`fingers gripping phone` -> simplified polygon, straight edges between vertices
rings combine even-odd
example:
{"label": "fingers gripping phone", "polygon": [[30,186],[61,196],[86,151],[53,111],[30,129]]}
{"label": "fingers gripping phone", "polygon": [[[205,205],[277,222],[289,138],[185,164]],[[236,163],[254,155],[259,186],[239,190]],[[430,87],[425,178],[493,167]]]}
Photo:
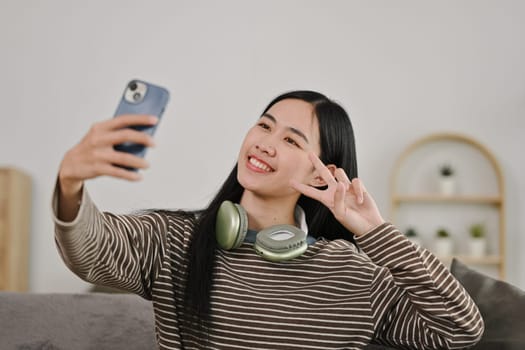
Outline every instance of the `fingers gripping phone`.
{"label": "fingers gripping phone", "polygon": [[[135,114],[154,115],[158,117],[159,121],[163,114],[169,100],[169,91],[162,87],[143,81],[134,79],[130,81],[127,85],[121,98],[114,117],[126,114]],[[142,157],[145,157],[146,148],[144,145],[130,142],[128,142],[113,146],[115,150],[126,152]],[[147,133],[153,137],[158,123],[154,125],[141,125],[131,126],[130,128]],[[138,169],[121,166],[126,169],[136,171]]]}

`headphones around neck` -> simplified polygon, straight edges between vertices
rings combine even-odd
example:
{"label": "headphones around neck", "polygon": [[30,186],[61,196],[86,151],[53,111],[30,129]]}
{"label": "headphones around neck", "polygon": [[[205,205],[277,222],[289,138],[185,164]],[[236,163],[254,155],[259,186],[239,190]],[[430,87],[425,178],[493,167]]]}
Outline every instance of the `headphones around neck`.
{"label": "headphones around neck", "polygon": [[[301,255],[306,251],[308,245],[307,240],[307,234],[296,226],[290,225],[275,225],[257,232],[254,244],[255,251],[266,260],[278,262],[292,259]],[[239,247],[245,239],[248,231],[248,219],[246,211],[241,206],[230,201],[224,201],[221,205],[217,213],[216,226],[216,239],[219,247],[225,250],[231,250]]]}

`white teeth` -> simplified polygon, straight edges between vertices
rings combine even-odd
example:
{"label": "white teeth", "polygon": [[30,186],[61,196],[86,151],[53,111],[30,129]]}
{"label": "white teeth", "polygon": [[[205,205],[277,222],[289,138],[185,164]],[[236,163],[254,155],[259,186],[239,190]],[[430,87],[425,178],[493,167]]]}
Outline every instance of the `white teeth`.
{"label": "white teeth", "polygon": [[262,163],[254,158],[252,156],[249,160],[250,164],[251,164],[256,167],[267,172],[271,172],[274,170],[265,164],[263,163]]}

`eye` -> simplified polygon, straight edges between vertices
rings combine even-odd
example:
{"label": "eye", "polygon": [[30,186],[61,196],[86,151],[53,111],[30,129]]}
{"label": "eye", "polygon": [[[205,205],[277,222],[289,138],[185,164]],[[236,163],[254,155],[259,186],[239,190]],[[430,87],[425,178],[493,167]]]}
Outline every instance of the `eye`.
{"label": "eye", "polygon": [[293,145],[300,148],[299,142],[298,144],[293,138],[289,137],[285,137],[285,141],[291,144],[292,145]]}
{"label": "eye", "polygon": [[266,130],[270,130],[271,129],[269,125],[267,123],[263,122],[259,122],[257,125],[262,128]]}

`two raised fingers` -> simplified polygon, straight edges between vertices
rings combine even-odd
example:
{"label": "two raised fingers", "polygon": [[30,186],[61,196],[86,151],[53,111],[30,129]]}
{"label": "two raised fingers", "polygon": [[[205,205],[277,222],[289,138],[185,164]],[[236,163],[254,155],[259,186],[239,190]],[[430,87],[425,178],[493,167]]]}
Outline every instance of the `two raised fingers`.
{"label": "two raised fingers", "polygon": [[310,158],[315,168],[319,173],[319,174],[327,184],[329,186],[340,186],[340,189],[345,191],[352,191],[356,197],[359,204],[363,203],[366,190],[362,182],[359,178],[349,179],[344,169],[340,168],[336,168],[333,174],[323,162],[319,158],[315,153],[311,153]]}
{"label": "two raised fingers", "polygon": [[336,186],[337,183],[336,179],[325,165],[315,153],[311,152],[310,154],[309,152],[309,158],[317,172],[319,173],[319,175],[324,181],[328,186]]}

